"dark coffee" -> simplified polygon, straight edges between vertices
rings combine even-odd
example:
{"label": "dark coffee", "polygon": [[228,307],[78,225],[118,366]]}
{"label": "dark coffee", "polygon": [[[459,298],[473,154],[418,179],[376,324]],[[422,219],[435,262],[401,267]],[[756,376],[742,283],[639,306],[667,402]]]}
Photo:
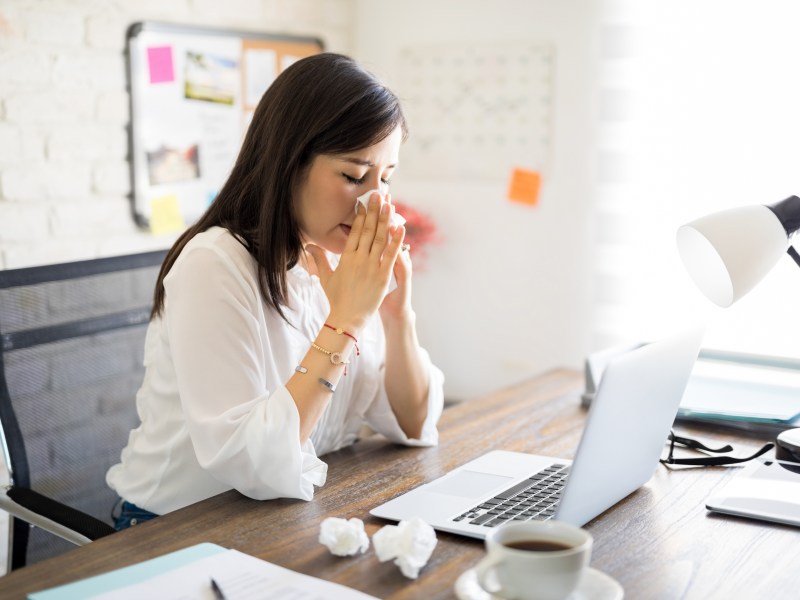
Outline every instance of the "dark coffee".
{"label": "dark coffee", "polygon": [[503,544],[509,548],[518,550],[546,552],[549,551],[560,551],[572,549],[572,546],[557,541],[543,540],[521,540]]}

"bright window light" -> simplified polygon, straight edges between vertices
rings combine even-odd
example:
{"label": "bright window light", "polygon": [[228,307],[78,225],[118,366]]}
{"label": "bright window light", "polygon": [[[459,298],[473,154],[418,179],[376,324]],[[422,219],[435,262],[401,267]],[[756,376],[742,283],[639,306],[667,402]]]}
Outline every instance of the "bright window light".
{"label": "bright window light", "polygon": [[[602,58],[598,67],[600,97],[625,98],[624,108],[606,120],[599,114],[599,145],[595,265],[595,346],[659,336],[698,318],[709,322],[704,347],[773,355],[800,357],[800,326],[795,315],[800,299],[800,268],[786,255],[761,283],[729,309],[715,307],[695,286],[680,261],[674,238],[679,226],[710,213],[741,206],[773,203],[800,192],[800,80],[797,76],[796,24],[800,21],[800,4],[795,0],[694,0],[690,2],[665,2],[661,0],[616,1],[609,19],[617,30],[626,30],[630,51]],[[603,176],[609,157],[615,161],[614,177]]]}

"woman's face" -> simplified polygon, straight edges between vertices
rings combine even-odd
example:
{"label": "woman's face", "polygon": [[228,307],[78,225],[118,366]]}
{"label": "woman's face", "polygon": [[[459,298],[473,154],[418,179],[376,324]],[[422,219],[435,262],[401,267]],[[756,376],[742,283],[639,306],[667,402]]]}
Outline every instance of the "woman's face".
{"label": "woman's face", "polygon": [[303,243],[312,243],[334,254],[342,254],[355,216],[354,208],[357,197],[370,190],[381,187],[388,182],[397,164],[403,131],[398,127],[387,137],[373,146],[340,155],[319,155],[314,158],[295,195],[296,213],[299,222]]}

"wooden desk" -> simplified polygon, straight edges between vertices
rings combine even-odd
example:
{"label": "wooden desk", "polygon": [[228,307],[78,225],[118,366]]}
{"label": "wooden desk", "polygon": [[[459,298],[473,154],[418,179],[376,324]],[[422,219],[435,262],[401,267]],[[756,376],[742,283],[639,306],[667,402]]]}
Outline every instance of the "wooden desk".
{"label": "wooden desk", "polygon": [[[236,549],[292,569],[359,589],[381,598],[425,600],[454,597],[453,586],[458,576],[480,560],[484,550],[481,541],[440,533],[433,556],[416,581],[405,579],[393,563],[379,563],[372,548],[363,556],[341,558],[332,556],[317,540],[321,520],[330,516],[362,518],[370,536],[386,523],[367,514],[372,507],[412,487],[431,480],[486,451],[499,448],[572,458],[586,414],[580,407],[581,376],[575,371],[556,370],[482,399],[447,408],[440,424],[441,444],[434,448],[408,448],[393,445],[376,436],[326,457],[330,467],[328,481],[312,502],[285,500],[260,502],[229,492],[0,578],[0,599],[24,597],[26,593],[98,574],[205,541]],[[660,465],[649,483],[586,526],[596,539],[591,565],[613,576],[623,585],[628,599],[675,598],[796,598],[800,592],[800,570],[795,559],[800,553],[800,529],[708,514],[703,503],[709,492],[726,482],[736,469],[714,468],[671,471]],[[732,434],[680,428],[708,440],[728,440],[741,453],[757,448],[763,441]]]}

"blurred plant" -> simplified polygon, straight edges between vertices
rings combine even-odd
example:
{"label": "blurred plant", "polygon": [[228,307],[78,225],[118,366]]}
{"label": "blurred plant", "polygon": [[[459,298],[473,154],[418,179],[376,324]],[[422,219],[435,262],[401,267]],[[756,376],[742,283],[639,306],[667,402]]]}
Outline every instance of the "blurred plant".
{"label": "blurred plant", "polygon": [[414,259],[414,266],[415,270],[423,269],[428,248],[432,244],[440,243],[441,239],[437,233],[434,221],[426,214],[401,201],[392,199],[392,203],[395,207],[397,212],[406,219],[405,230],[406,228],[405,242],[410,244],[410,253]]}

